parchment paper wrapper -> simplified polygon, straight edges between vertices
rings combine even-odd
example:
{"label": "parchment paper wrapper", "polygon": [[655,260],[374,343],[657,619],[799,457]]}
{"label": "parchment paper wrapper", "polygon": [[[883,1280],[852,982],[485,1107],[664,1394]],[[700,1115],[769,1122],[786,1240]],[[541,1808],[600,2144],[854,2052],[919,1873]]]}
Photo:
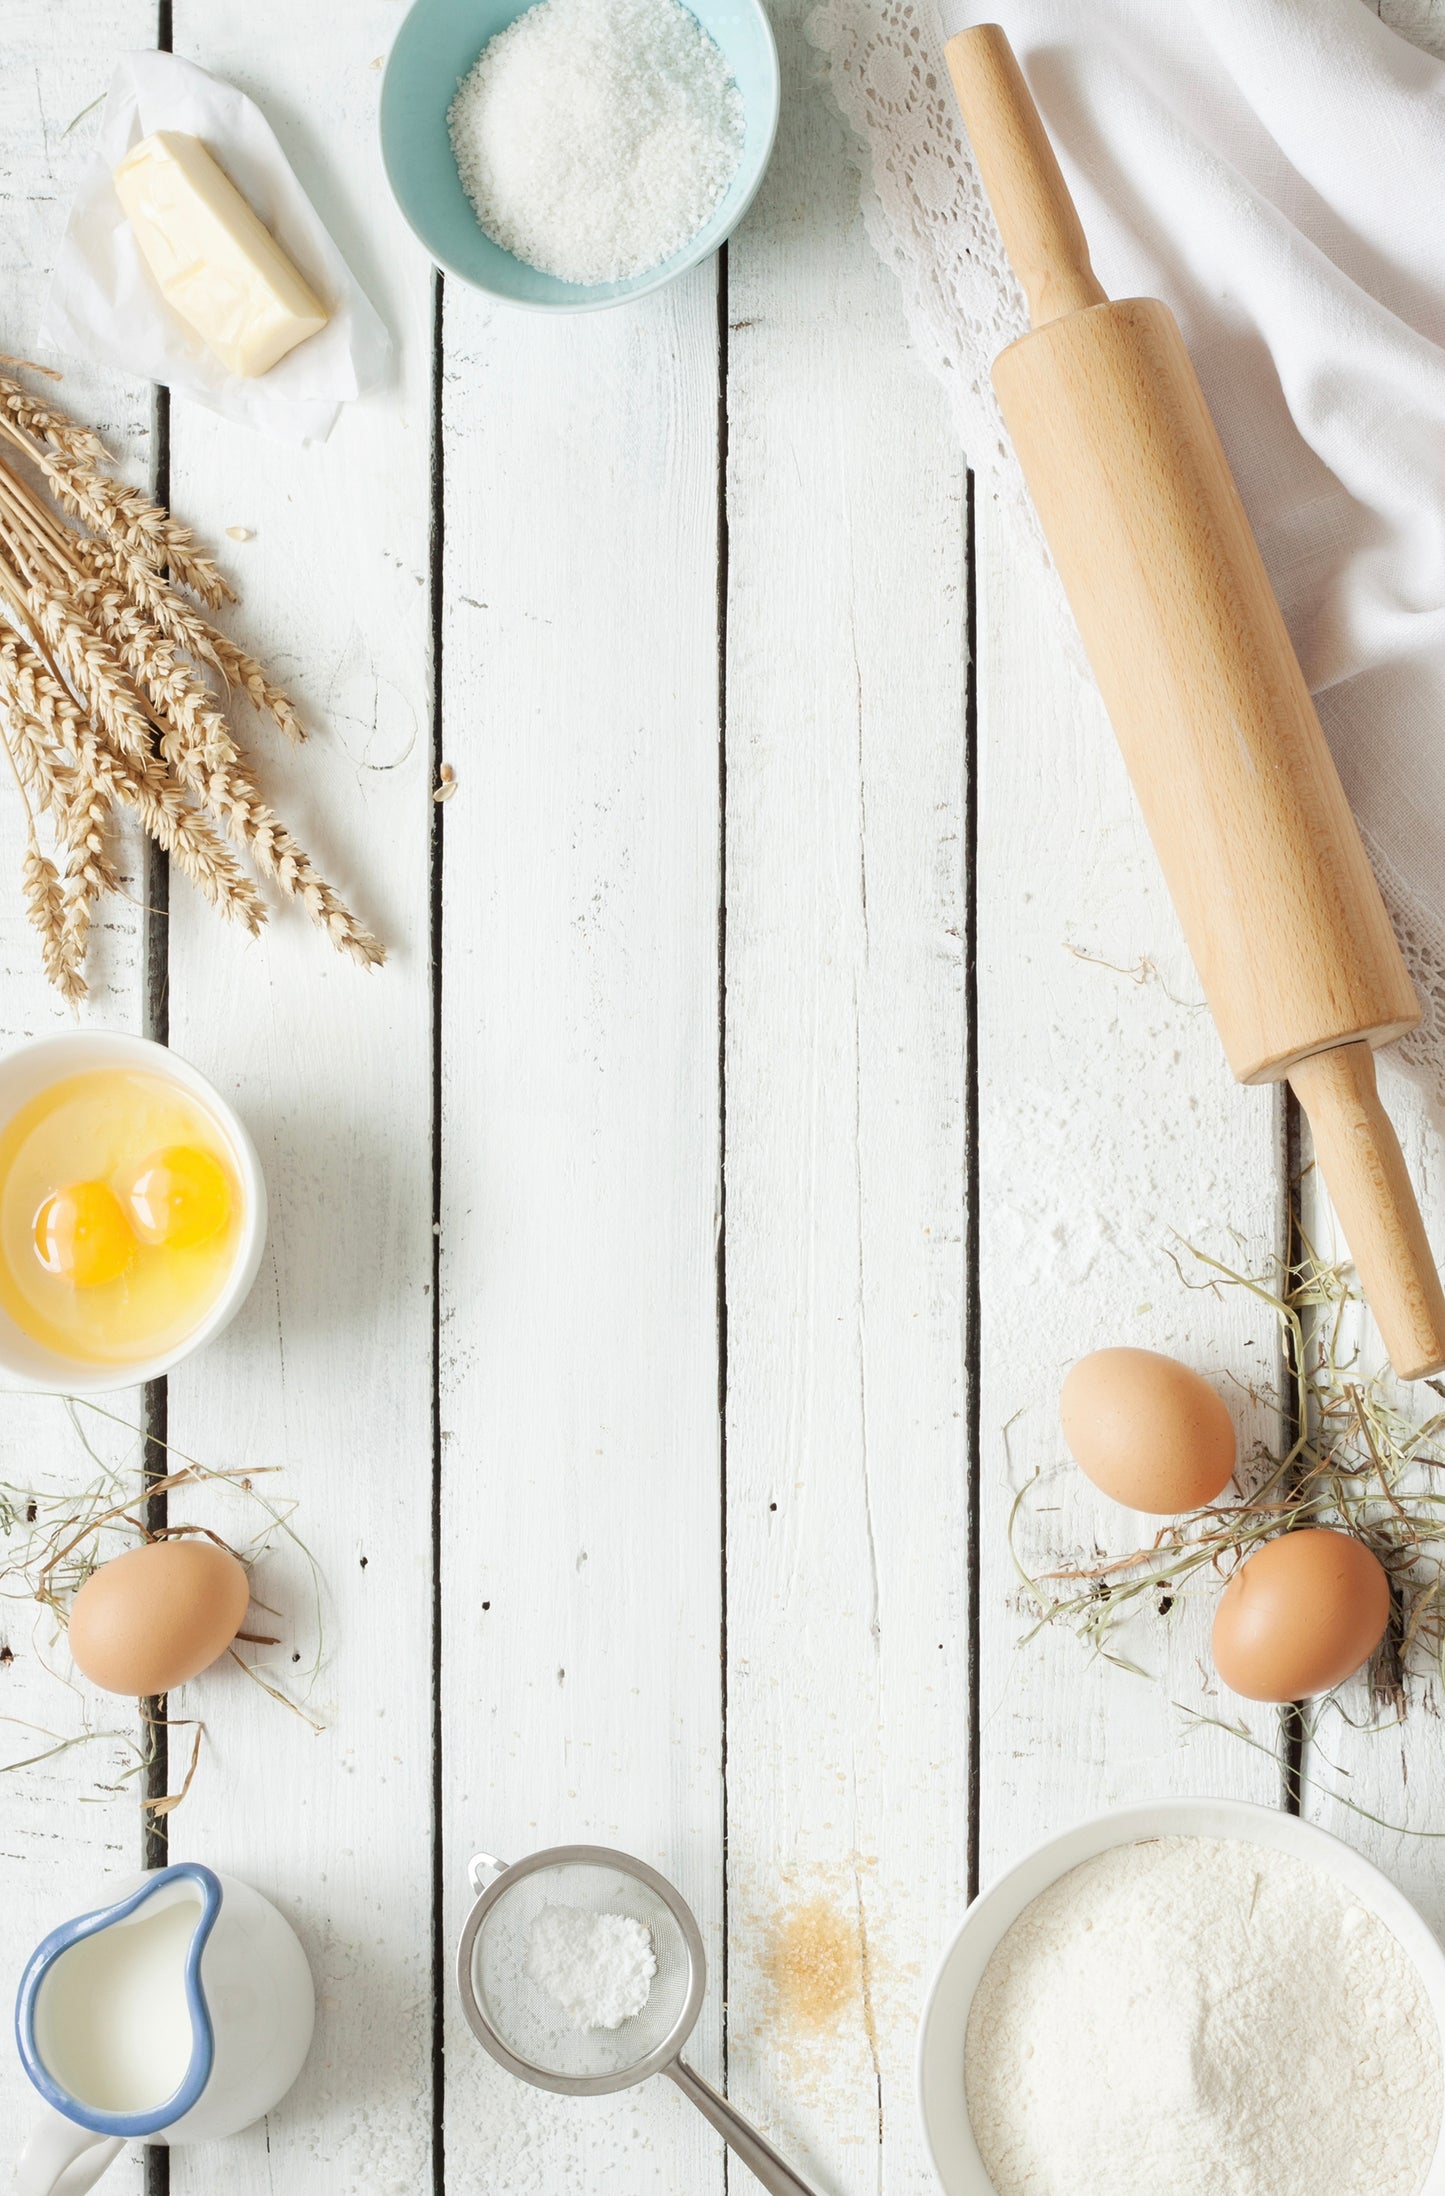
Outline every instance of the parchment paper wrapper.
{"label": "parchment paper wrapper", "polygon": [[[297,180],[269,124],[250,98],[182,58],[146,50],[121,57],[101,120],[95,156],[76,193],[42,321],[40,342],[63,353],[102,361],[183,392],[202,405],[283,441],[302,444],[326,439],[343,405],[380,381],[391,350],[387,329],[363,294]],[[133,145],[159,128],[187,132],[201,139],[331,312],[329,324],[259,378],[232,375],[166,304],[140,254],[114,188],[112,171]]]}

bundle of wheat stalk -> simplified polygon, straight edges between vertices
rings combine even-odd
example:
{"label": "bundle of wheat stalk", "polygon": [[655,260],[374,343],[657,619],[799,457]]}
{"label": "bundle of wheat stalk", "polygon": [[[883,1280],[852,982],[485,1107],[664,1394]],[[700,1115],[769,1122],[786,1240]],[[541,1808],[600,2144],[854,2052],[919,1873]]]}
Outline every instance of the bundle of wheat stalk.
{"label": "bundle of wheat stalk", "polygon": [[[0,729],[26,809],[28,832],[22,887],[50,979],[69,1001],[84,995],[87,938],[97,899],[118,887],[110,846],[114,815],[128,810],[180,871],[222,912],[254,934],[266,918],[266,904],[233,847],[308,913],[337,948],[370,967],[385,957],[264,800],[225,715],[225,697],[235,692],[293,741],[304,736],[294,706],[262,666],[206,616],[237,597],[188,528],[111,473],[99,437],[12,379],[0,373]],[[41,815],[53,831],[53,854],[39,843]]]}

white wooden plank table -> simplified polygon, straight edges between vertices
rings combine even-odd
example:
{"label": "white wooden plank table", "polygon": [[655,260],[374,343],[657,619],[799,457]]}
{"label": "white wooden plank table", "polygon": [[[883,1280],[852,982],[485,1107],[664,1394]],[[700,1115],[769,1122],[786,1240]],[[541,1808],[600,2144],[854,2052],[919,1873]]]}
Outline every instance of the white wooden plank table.
{"label": "white wooden plank table", "polygon": [[[722,258],[636,308],[561,322],[514,314],[434,275],[389,205],[374,141],[378,65],[400,18],[399,0],[218,10],[199,0],[13,0],[0,36],[0,348],[25,351],[90,126],[116,52],[161,40],[255,95],[398,340],[393,382],[301,456],[71,363],[65,393],[224,555],[244,591],[241,629],[292,681],[318,732],[302,754],[264,759],[279,799],[393,952],[369,981],[284,916],[252,947],[144,868],[98,943],[89,1020],[162,1033],[231,1095],[257,1135],[272,1192],[272,1240],[254,1296],[224,1340],[116,1416],[216,1465],[276,1465],[325,1580],[316,1736],[232,1672],[209,1673],[170,1705],[205,1718],[208,1743],[167,1845],[253,1879],[295,1919],[317,1971],[321,2023],[303,2080],[264,2126],[220,2151],[134,2152],[106,2185],[324,2196],[418,2190],[722,2192],[722,2146],[665,2086],[583,2105],[516,2088],[471,2043],[449,1983],[469,1853],[595,1837],[674,1874],[700,1914],[713,1978],[697,2056],[829,2196],[925,2190],[910,2063],[922,1981],[974,1887],[1040,1834],[1106,1804],[1172,1791],[1285,1799],[1285,1745],[1272,1713],[1253,1718],[1256,1747],[1194,1722],[1207,1608],[1186,1600],[1146,1634],[1162,1684],[1146,1685],[1053,1635],[1026,1648],[1005,1524],[1023,1477],[1059,1466],[1056,1391],[1068,1361],[1109,1340],[1170,1348],[1223,1379],[1273,1380],[1277,1336],[1248,1298],[1183,1290],[1168,1257],[1176,1236],[1259,1262],[1285,1242],[1285,1121],[1280,1099],[1230,1082],[1098,704],[1068,669],[1054,594],[973,480],[862,230],[848,145],[814,78],[802,0],[782,0],[783,132],[761,200]],[[0,1968],[6,1989],[37,1937],[143,1859],[135,1786],[107,1798],[136,1719],[61,1683],[46,1626],[0,1603],[3,1758],[91,1721],[121,1736],[0,1778]],[[1439,1825],[1440,1776],[1426,1723],[1335,1752],[1374,1812]],[[0,1042],[59,1025],[9,882],[0,894]],[[0,1479],[79,1473],[81,1452],[58,1404],[3,1399]],[[812,2029],[790,1998],[777,1949],[799,1912],[837,1928],[838,2017]],[[1376,1855],[1435,1913],[1430,1852],[1342,1813],[1305,1764],[1304,1805]],[[303,1661],[319,1644],[303,1563],[278,1552],[261,1579]],[[1108,1530],[1086,1487],[1059,1473],[1051,1534]],[[1445,1231],[1440,1157],[1418,1107],[1408,1125],[1437,1240]],[[9,2143],[30,2095],[10,2054],[0,2055],[0,2125]],[[0,799],[0,878],[18,869],[19,822]],[[1428,37],[1432,11],[1400,0],[1401,26]],[[444,759],[458,788],[443,810],[430,797]]]}

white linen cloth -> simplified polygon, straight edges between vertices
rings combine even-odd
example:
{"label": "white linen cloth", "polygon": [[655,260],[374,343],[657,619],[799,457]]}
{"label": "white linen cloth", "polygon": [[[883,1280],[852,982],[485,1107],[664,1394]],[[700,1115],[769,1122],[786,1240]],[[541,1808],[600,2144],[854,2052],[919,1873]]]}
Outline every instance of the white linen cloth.
{"label": "white linen cloth", "polygon": [[[247,95],[182,58],[160,51],[140,51],[120,58],[100,121],[95,152],[77,191],[53,275],[40,331],[40,344],[62,354],[100,360],[183,392],[206,407],[288,443],[320,442],[328,436],[342,406],[378,383],[386,371],[391,339],[305,194],[268,122]],[[115,168],[133,145],[160,128],[185,132],[200,138],[330,310],[329,323],[263,375],[250,380],[231,373],[167,305],[143,260],[111,179]]]}
{"label": "white linen cloth", "polygon": [[1110,295],[1161,295],[1178,315],[1418,987],[1427,1019],[1400,1050],[1440,1098],[1445,1097],[1445,67],[1379,21],[1366,0],[999,0],[993,9],[935,0],[826,0],[810,26],[838,102],[866,149],[865,206],[873,239],[901,278],[914,338],[950,387],[968,459],[1022,513],[1027,501],[987,381],[993,355],[1028,323],[974,172],[942,58],[942,41],[973,20],[1001,20],[1019,56],[1081,214],[1097,273]]}

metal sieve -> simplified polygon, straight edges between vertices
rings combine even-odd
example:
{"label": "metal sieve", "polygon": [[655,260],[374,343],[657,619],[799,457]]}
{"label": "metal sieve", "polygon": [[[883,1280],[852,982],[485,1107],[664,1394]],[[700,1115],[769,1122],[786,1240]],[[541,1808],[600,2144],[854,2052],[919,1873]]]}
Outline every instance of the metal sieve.
{"label": "metal sieve", "polygon": [[[481,1854],[469,1863],[469,1880],[477,1896],[461,1932],[456,1978],[467,2022],[482,2045],[510,2073],[535,2086],[569,2096],[598,2095],[630,2087],[655,2074],[665,2074],[699,2110],[772,2196],[818,2196],[732,2105],[689,2067],[680,2055],[701,2011],[706,1981],[704,1947],[694,1915],[674,1886],[639,1859],[607,1848],[572,1845],[547,1849],[512,1865]],[[645,2007],[615,2029],[577,2029],[564,2009],[527,1973],[532,1927],[548,1906],[631,1916],[649,1931],[657,1965]]]}

